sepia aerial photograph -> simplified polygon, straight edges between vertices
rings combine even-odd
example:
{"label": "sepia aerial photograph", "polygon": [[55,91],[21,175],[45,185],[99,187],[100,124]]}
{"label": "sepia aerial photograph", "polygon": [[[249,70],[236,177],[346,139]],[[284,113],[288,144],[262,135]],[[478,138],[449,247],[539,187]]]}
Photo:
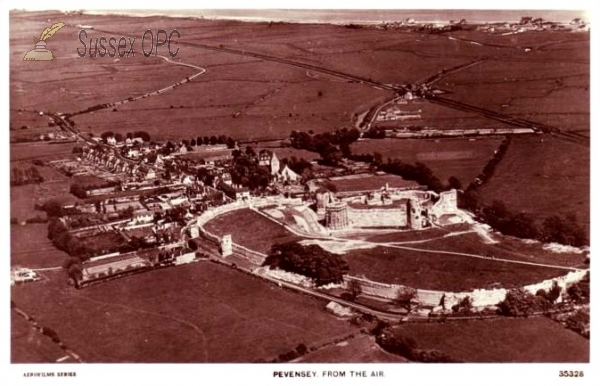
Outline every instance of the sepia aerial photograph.
{"label": "sepia aerial photograph", "polygon": [[[127,10],[73,9],[21,10],[16,2],[9,13],[10,263],[10,364],[69,364],[72,371],[83,371],[79,364],[277,364],[267,378],[354,377],[348,370],[296,367],[290,364],[567,363],[551,379],[582,378],[590,357],[590,22],[587,10],[349,9],[147,9]],[[368,371],[367,378],[385,377],[384,371]]]}

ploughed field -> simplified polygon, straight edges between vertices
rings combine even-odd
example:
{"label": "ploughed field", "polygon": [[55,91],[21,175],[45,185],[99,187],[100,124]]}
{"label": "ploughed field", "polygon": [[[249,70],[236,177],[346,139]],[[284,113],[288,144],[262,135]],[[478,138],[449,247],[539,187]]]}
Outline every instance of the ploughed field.
{"label": "ploughed field", "polygon": [[[449,39],[452,35],[411,33],[370,29],[349,29],[342,26],[274,23],[251,23],[154,17],[136,18],[109,16],[12,13],[11,18],[11,48],[25,52],[31,48],[17,37],[36,35],[48,21],[62,20],[68,25],[51,40],[56,59],[49,63],[43,77],[32,77],[32,67],[15,56],[11,64],[11,107],[73,112],[92,105],[143,94],[179,81],[199,70],[170,63],[158,57],[146,58],[141,51],[141,36],[146,29],[165,29],[165,24],[176,26],[182,37],[176,41],[180,50],[174,61],[193,64],[208,70],[205,74],[174,90],[119,107],[118,111],[104,110],[75,117],[79,128],[97,133],[110,129],[116,131],[146,130],[157,139],[223,134],[240,139],[284,138],[293,130],[329,131],[352,125],[358,115],[393,96],[393,92],[315,71],[251,56],[205,49],[202,45],[262,54],[328,69],[387,84],[423,83],[443,70],[483,58],[487,61],[442,78],[436,85],[447,91],[447,95],[485,108],[501,109],[533,119],[538,112],[552,122],[560,118],[562,124],[584,128],[586,124],[586,72],[589,76],[588,34],[560,32],[526,33],[508,36],[485,36],[504,48]],[[92,25],[88,38],[118,36],[138,36],[136,57],[110,58],[80,58],[75,50],[84,48],[79,41],[77,24]],[[533,52],[524,52],[523,45],[534,46]],[[151,113],[165,119],[147,119]],[[468,39],[469,32],[461,32],[461,38]],[[471,32],[476,39],[481,33]],[[168,54],[163,46],[160,54]]]}
{"label": "ploughed field", "polygon": [[89,363],[148,363],[249,362],[270,360],[302,343],[309,347],[318,346],[359,330],[325,312],[325,302],[284,290],[258,279],[210,262],[203,262],[194,264],[154,271],[113,281],[79,290],[67,286],[64,272],[50,274],[51,280],[13,287],[12,300],[42,325],[54,329],[65,344]]}

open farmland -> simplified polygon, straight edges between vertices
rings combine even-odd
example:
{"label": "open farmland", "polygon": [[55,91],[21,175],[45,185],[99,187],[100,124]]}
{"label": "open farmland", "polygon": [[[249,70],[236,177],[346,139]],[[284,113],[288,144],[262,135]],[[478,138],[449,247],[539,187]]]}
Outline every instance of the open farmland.
{"label": "open farmland", "polygon": [[45,218],[45,213],[34,208],[36,204],[40,205],[49,200],[57,200],[63,204],[70,204],[74,203],[78,200],[69,193],[70,187],[70,181],[66,178],[62,179],[59,175],[57,179],[52,178],[53,173],[49,173],[43,170],[46,168],[38,168],[45,181],[39,184],[32,184],[10,187],[11,204],[10,208],[11,214],[11,218],[16,218],[19,222],[38,217]]}
{"label": "open farmland", "polygon": [[481,172],[500,144],[502,139],[498,137],[491,138],[463,139],[395,139],[391,138],[379,139],[363,139],[353,144],[351,148],[354,154],[367,154],[377,152],[381,154],[384,160],[397,158],[407,163],[421,162],[428,166],[442,182],[446,182],[451,175],[457,177],[465,187]]}
{"label": "open farmland", "polygon": [[478,192],[483,202],[490,204],[495,200],[501,200],[511,211],[531,213],[538,220],[557,214],[562,215],[575,214],[580,225],[589,233],[590,215],[590,149],[584,146],[561,140],[548,135],[541,136],[518,136],[513,139],[504,158],[497,167],[492,177]]}
{"label": "open farmland", "polygon": [[444,254],[383,247],[378,247],[371,249],[359,249],[348,252],[344,256],[350,267],[350,275],[362,275],[371,280],[386,283],[400,284],[422,289],[453,291],[467,291],[473,289],[491,287],[494,283],[499,283],[505,288],[519,287],[566,274],[567,270],[511,263],[496,260]]}
{"label": "open farmland", "polygon": [[468,362],[496,363],[501,362],[580,363],[590,362],[590,345],[589,341],[576,333],[545,317],[532,317],[530,318],[505,318],[486,320],[456,321],[444,323],[417,323],[401,325],[393,329],[404,336],[411,337],[416,340],[419,348],[424,349],[437,349],[454,358]]}
{"label": "open farmland", "polygon": [[307,354],[301,357],[297,362],[306,363],[393,363],[406,362],[405,358],[386,352],[377,345],[373,336],[367,335],[360,335],[354,338]]}
{"label": "open farmland", "polygon": [[[589,132],[590,95],[589,90],[590,76],[589,53],[589,34],[572,34],[564,32],[554,32],[542,33],[531,32],[510,36],[515,41],[507,41],[505,37],[496,37],[497,40],[505,40],[506,44],[517,45],[512,49],[503,49],[503,54],[496,58],[448,76],[438,86],[453,91],[446,97],[506,114],[559,127],[561,130]],[[522,47],[533,47],[532,52],[524,52]],[[494,39],[494,35],[490,35],[488,39]],[[517,51],[518,46],[522,52]]]}
{"label": "open farmland", "polygon": [[273,244],[299,240],[300,238],[291,233],[284,228],[260,214],[249,209],[241,209],[217,217],[205,224],[204,228],[211,233],[220,236],[231,234],[233,243],[239,244],[252,250],[264,253],[268,253]]}
{"label": "open farmland", "polygon": [[47,237],[47,224],[28,224],[23,226],[19,225],[12,225],[10,234],[11,240],[11,266],[22,266],[30,268],[40,268],[57,267],[62,265],[68,256],[66,253],[55,248]]}
{"label": "open farmland", "polygon": [[36,159],[47,161],[58,159],[62,159],[71,157],[73,148],[77,144],[73,142],[61,143],[37,142],[30,142],[26,143],[12,143],[10,149],[10,161],[26,161]]}
{"label": "open farmland", "polygon": [[341,336],[345,336],[357,329],[325,312],[325,303],[272,286],[260,280],[216,264],[205,262],[150,272],[90,287],[80,291],[65,286],[63,278],[64,273],[54,274],[51,280],[13,288],[12,299],[26,312],[35,316],[40,323],[55,330],[64,342],[87,362],[106,363],[125,362],[152,363],[156,362],[177,363],[192,362],[250,362],[270,359],[303,343],[307,346],[323,344]]}
{"label": "open farmland", "polygon": [[65,352],[55,343],[48,337],[35,330],[31,324],[13,310],[11,310],[10,316],[11,332],[10,347],[11,363],[52,363],[65,356]]}

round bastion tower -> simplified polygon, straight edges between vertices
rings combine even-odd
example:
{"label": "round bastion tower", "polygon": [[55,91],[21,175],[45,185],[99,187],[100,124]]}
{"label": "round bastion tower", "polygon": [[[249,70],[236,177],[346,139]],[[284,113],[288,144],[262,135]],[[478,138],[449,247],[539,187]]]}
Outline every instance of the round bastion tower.
{"label": "round bastion tower", "polygon": [[349,226],[348,217],[348,211],[346,203],[342,202],[332,202],[326,205],[325,222],[326,227],[333,230],[344,229]]}
{"label": "round bastion tower", "polygon": [[421,230],[423,227],[423,221],[421,213],[422,213],[422,208],[418,201],[414,199],[409,199],[408,204],[408,214],[407,219],[409,224],[409,228],[415,230]]}

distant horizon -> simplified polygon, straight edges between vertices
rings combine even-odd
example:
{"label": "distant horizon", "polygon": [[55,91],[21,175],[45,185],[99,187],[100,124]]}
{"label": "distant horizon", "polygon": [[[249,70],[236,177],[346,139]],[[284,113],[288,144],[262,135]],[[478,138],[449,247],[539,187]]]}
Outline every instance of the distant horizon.
{"label": "distant horizon", "polygon": [[413,19],[417,22],[447,22],[451,20],[458,21],[465,18],[467,22],[476,23],[517,22],[524,16],[539,17],[547,21],[556,22],[568,22],[576,18],[589,22],[588,12],[584,10],[489,10],[427,9],[423,10],[411,9],[294,9],[177,9],[170,10],[160,9],[141,9],[89,10],[82,9],[69,11],[80,11],[86,14],[98,15],[107,14],[144,17],[155,16],[178,17],[190,17],[210,19],[236,20],[252,22],[263,22],[328,23],[334,24],[343,23],[358,23],[371,24],[403,21],[409,18]]}

